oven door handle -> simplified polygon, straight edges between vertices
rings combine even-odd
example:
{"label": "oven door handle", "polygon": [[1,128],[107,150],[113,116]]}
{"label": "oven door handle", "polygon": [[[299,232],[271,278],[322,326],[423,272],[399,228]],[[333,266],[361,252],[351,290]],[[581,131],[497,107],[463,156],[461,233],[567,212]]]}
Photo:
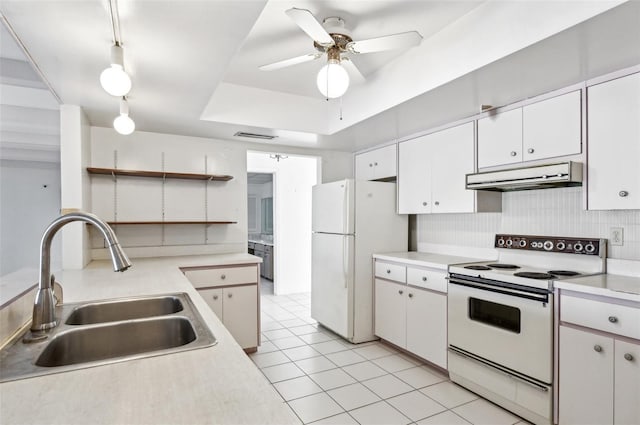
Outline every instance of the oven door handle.
{"label": "oven door handle", "polygon": [[480,365],[502,374],[508,377],[528,385],[542,392],[549,392],[549,387],[542,385],[519,376],[515,375],[475,357],[468,354],[460,350],[455,347],[449,346],[448,349],[449,353],[455,354],[464,358],[475,362]]}
{"label": "oven door handle", "polygon": [[453,284],[463,286],[480,290],[494,292],[521,298],[547,303],[549,302],[549,293],[540,293],[524,291],[504,286],[498,286],[476,282],[468,281],[453,277],[448,278],[450,284]]}

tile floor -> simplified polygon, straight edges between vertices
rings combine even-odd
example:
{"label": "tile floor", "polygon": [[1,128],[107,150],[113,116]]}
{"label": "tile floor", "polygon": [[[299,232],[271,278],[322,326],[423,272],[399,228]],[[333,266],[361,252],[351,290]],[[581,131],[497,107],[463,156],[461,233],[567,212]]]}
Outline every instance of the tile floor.
{"label": "tile floor", "polygon": [[495,425],[525,424],[525,421],[453,383],[439,371],[378,341],[355,345],[347,342],[315,322],[310,316],[310,294],[274,296],[267,280],[263,286],[261,299],[262,343],[257,353],[250,355],[253,361],[303,423],[330,424],[487,424]]}

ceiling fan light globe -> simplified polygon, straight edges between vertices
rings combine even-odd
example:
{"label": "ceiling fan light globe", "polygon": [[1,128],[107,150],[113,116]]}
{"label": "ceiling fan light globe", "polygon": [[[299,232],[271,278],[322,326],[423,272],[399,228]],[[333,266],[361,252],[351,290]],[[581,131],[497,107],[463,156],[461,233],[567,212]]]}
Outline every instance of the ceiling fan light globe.
{"label": "ceiling fan light globe", "polygon": [[337,98],[342,96],[347,90],[349,86],[349,76],[346,70],[338,63],[328,63],[321,68],[317,76],[317,86],[320,92],[327,98]]}
{"label": "ceiling fan light globe", "polygon": [[129,76],[119,64],[112,64],[111,66],[103,71],[100,76],[100,82],[104,90],[109,94],[113,96],[118,96],[118,97],[126,95],[130,91],[132,84]]}
{"label": "ceiling fan light globe", "polygon": [[114,119],[113,124],[114,129],[120,134],[124,135],[128,135],[134,132],[135,128],[135,123],[128,115],[122,114]]}

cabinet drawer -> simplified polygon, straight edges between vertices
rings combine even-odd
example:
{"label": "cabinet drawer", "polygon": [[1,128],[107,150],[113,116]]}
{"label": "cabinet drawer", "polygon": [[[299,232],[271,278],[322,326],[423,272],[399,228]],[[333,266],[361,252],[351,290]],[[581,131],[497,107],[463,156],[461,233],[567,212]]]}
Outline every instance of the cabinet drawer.
{"label": "cabinet drawer", "polygon": [[609,303],[602,301],[581,298],[563,295],[560,302],[560,316],[562,321],[636,339],[640,339],[640,308]]}
{"label": "cabinet drawer", "polygon": [[375,276],[377,277],[395,281],[399,282],[406,283],[406,267],[404,266],[375,261]]}
{"label": "cabinet drawer", "polygon": [[197,270],[189,270],[185,271],[185,275],[195,288],[202,288],[220,286],[225,286],[252,283],[257,283],[257,266],[252,265],[250,266],[216,268]]}
{"label": "cabinet drawer", "polygon": [[447,287],[446,272],[438,272],[438,271],[407,267],[407,283],[410,285],[445,293],[447,292]]}

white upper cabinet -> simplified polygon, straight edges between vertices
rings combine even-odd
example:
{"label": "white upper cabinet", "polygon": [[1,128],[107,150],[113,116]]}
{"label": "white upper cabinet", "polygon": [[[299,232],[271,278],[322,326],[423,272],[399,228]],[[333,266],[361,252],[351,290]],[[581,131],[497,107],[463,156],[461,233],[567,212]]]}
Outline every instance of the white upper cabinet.
{"label": "white upper cabinet", "polygon": [[519,108],[491,116],[478,120],[478,168],[488,167],[498,165],[517,163],[522,161],[522,113],[521,108]]}
{"label": "white upper cabinet", "polygon": [[597,210],[630,209],[640,209],[640,140],[640,72],[592,86],[587,89],[588,107],[588,209]]}
{"label": "white upper cabinet", "polygon": [[478,121],[478,168],[482,168],[577,154],[581,153],[582,128],[581,115],[581,92],[578,90],[535,103],[483,118]]}
{"label": "white upper cabinet", "polygon": [[469,122],[460,125],[413,139],[399,144],[398,209],[399,214],[452,213],[494,211],[501,211],[501,195],[497,193],[467,190],[465,179],[466,174],[474,172],[474,122]]}
{"label": "white upper cabinet", "polygon": [[355,155],[355,176],[356,180],[376,180],[393,178],[397,175],[396,166],[396,145],[394,144],[371,151]]}

